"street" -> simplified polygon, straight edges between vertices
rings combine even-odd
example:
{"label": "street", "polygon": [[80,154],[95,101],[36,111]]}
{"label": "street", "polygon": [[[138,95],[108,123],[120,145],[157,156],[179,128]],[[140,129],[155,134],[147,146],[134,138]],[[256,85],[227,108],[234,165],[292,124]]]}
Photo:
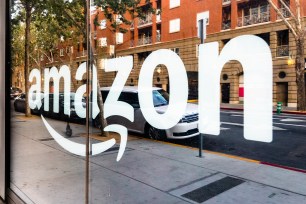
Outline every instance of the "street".
{"label": "street", "polygon": [[[206,150],[214,151],[232,155],[240,156],[245,158],[257,160],[274,164],[302,169],[306,169],[306,115],[288,114],[282,113],[279,115],[277,114],[273,114],[273,142],[269,143],[259,142],[247,140],[243,137],[243,112],[241,111],[221,110],[221,134],[218,136],[208,135],[204,135],[203,144],[203,149]],[[195,138],[184,140],[170,140],[174,143],[194,147],[198,147],[198,137],[193,137]]]}

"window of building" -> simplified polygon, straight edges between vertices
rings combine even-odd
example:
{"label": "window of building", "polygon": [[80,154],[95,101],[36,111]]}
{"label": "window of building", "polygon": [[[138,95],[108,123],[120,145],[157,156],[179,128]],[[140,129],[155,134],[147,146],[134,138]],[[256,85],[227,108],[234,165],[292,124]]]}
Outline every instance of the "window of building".
{"label": "window of building", "polygon": [[169,23],[169,33],[179,32],[180,30],[180,19],[178,18],[179,19],[170,20]]}
{"label": "window of building", "polygon": [[238,5],[238,19],[237,26],[239,27],[262,23],[271,21],[270,20],[270,8],[269,4],[265,1],[254,1],[252,2],[242,3]]}
{"label": "window of building", "polygon": [[204,11],[206,12],[197,13],[197,18],[196,25],[198,28],[198,21],[202,19],[205,19],[206,21],[206,25],[209,25],[209,11]]}
{"label": "window of building", "polygon": [[180,0],[170,0],[170,9],[173,8],[180,6]]}
{"label": "window of building", "polygon": [[172,48],[169,50],[171,50],[177,54],[178,55],[180,55],[180,49],[178,48]]}
{"label": "window of building", "polygon": [[225,7],[223,7],[222,12],[222,30],[230,29],[231,27],[231,7],[229,6]]}
{"label": "window of building", "polygon": [[287,30],[277,31],[277,45],[276,56],[278,57],[289,56],[289,31]]}
{"label": "window of building", "polygon": [[270,33],[263,33],[255,35],[259,37],[262,38],[269,46],[270,44]]}
{"label": "window of building", "polygon": [[[290,12],[289,12],[287,8],[286,10],[286,6],[290,7],[290,0],[283,0],[283,1],[285,4],[285,5],[281,3],[281,1],[278,1],[278,2],[280,9],[281,12],[284,17],[286,18],[290,17]],[[280,19],[279,15],[278,18]]]}
{"label": "window of building", "polygon": [[122,16],[118,14],[119,15],[115,15],[115,20],[116,24],[121,24],[122,22],[121,17],[122,19]]}
{"label": "window of building", "polygon": [[197,18],[196,25],[198,32],[198,37],[201,38],[201,43],[203,43],[206,38],[206,26],[209,25],[209,11],[204,11],[206,12],[199,13],[197,14]]}
{"label": "window of building", "polygon": [[116,44],[122,44],[123,42],[123,33],[118,32],[117,34],[116,32]]}
{"label": "window of building", "polygon": [[106,20],[104,19],[105,20],[101,20],[100,23],[100,29],[105,29],[106,27]]}
{"label": "window of building", "polygon": [[62,47],[60,50],[60,56],[64,56],[64,49]]}
{"label": "window of building", "polygon": [[107,45],[107,38],[105,37],[101,37],[103,38],[99,38],[99,44],[98,42],[99,47],[106,47]]}

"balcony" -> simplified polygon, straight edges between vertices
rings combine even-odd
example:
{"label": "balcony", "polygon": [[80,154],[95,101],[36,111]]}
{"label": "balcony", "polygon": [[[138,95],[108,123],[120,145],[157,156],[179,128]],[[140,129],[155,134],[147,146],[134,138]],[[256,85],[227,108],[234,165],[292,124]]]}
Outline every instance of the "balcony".
{"label": "balcony", "polygon": [[157,35],[156,38],[156,42],[161,42],[161,35]]}
{"label": "balcony", "polygon": [[[138,18],[138,22],[137,27],[140,27],[152,24],[152,14],[147,14],[145,18],[145,19]],[[132,31],[135,27],[135,21],[132,21],[130,27],[130,28]],[[160,16],[161,15],[157,16],[157,22],[161,22]]]}
{"label": "balcony", "polygon": [[222,30],[226,30],[231,28],[231,21],[229,20],[222,23]]}
{"label": "balcony", "polygon": [[139,46],[143,45],[152,44],[152,36],[146,36],[148,37],[143,37],[138,39],[138,41],[137,45]]}
{"label": "balcony", "polygon": [[267,12],[265,12],[257,14],[250,15],[238,18],[237,26],[239,27],[251,25],[256,24],[267,22],[271,21],[270,20],[270,15],[269,11]]}
{"label": "balcony", "polygon": [[289,45],[280,45],[282,46],[277,46],[276,53],[276,57],[285,57],[289,56]]}
{"label": "balcony", "polygon": [[87,50],[82,50],[84,51],[77,52],[76,55],[77,59],[79,57],[83,57],[87,56]]}
{"label": "balcony", "polygon": [[152,14],[148,14],[144,17],[146,18],[144,19],[139,18],[138,21],[138,27],[141,26],[147,25],[148,24],[152,24]]}
{"label": "balcony", "polygon": [[135,46],[134,41],[135,40],[130,40],[130,47],[134,47]]}
{"label": "balcony", "polygon": [[231,0],[222,0],[222,5],[229,5],[231,2]]}
{"label": "balcony", "polygon": [[[290,12],[285,8],[280,8],[280,10],[282,14],[285,18],[289,18],[290,16]],[[278,18],[279,19],[280,19],[279,15]]]}

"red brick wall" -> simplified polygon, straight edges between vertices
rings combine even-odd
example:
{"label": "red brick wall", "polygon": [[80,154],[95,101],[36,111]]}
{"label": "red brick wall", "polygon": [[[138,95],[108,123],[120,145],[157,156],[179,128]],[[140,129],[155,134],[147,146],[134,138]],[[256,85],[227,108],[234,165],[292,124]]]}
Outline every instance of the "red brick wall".
{"label": "red brick wall", "polygon": [[[169,41],[181,39],[186,38],[197,37],[197,31],[196,24],[197,14],[209,10],[210,19],[207,28],[207,34],[212,33],[219,32],[221,28],[222,12],[222,0],[209,1],[201,0],[181,0],[180,6],[175,8],[170,9],[169,5],[169,1],[162,1],[162,41]],[[169,33],[169,21],[176,18],[180,18],[180,31],[176,33]]]}

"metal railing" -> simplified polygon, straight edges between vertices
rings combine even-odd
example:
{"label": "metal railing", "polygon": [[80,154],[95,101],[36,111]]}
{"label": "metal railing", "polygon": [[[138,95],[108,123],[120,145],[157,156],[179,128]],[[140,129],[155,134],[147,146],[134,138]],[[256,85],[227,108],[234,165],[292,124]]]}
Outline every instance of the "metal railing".
{"label": "metal railing", "polygon": [[152,23],[152,14],[150,13],[151,14],[147,14],[145,17],[145,19],[138,18],[138,26],[140,26]]}
{"label": "metal railing", "polygon": [[134,40],[130,40],[130,47],[134,47]]}
{"label": "metal railing", "polygon": [[289,45],[283,45],[281,46],[277,46],[276,52],[276,56],[278,57],[289,56]]}
{"label": "metal railing", "polygon": [[138,39],[138,45],[137,43],[138,46],[142,45],[151,44],[152,42],[152,36],[146,36],[148,37],[143,37]]}
{"label": "metal railing", "polygon": [[[285,18],[289,18],[291,16],[289,11],[285,8],[280,8],[280,10],[282,14]],[[279,19],[280,19],[279,15],[278,18]]]}
{"label": "metal railing", "polygon": [[267,12],[260,13],[258,14],[250,15],[238,18],[237,26],[239,27],[251,25],[256,24],[267,22],[271,21],[270,20],[270,15],[269,11]]}
{"label": "metal railing", "polygon": [[227,22],[223,22],[222,25],[222,30],[226,30],[231,28],[231,21],[225,21]]}
{"label": "metal railing", "polygon": [[82,57],[87,56],[87,50],[84,50],[76,53],[76,57]]}
{"label": "metal railing", "polygon": [[157,35],[156,38],[156,42],[161,42],[161,35]]}
{"label": "metal railing", "polygon": [[223,4],[227,4],[231,3],[231,0],[222,0],[222,4],[225,5]]}

